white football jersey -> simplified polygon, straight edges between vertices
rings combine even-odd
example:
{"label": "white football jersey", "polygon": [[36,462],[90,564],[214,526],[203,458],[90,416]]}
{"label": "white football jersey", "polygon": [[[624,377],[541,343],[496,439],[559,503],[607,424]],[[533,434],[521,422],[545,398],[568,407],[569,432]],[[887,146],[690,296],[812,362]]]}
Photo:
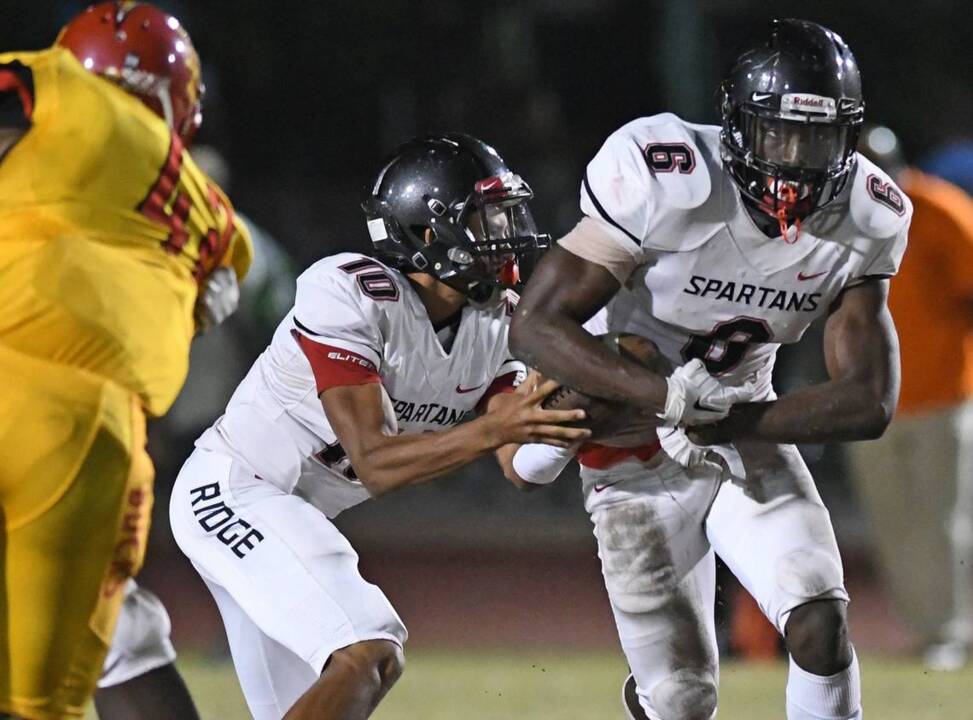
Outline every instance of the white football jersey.
{"label": "white football jersey", "polygon": [[838,198],[804,221],[799,234],[791,226],[786,238],[768,238],[754,223],[720,157],[719,127],[687,123],[670,113],[634,120],[611,135],[588,166],[581,188],[581,209],[621,245],[637,248],[639,267],[606,310],[609,331],[638,333],[654,340],[669,359],[678,365],[696,357],[705,360],[708,370],[726,383],[757,382],[759,397],[768,397],[775,354],[780,344],[797,342],[814,319],[824,315],[843,290],[869,278],[894,276],[904,253],[912,209],[909,200],[881,170],[859,154],[857,166]]}
{"label": "white football jersey", "polygon": [[371,258],[345,252],[316,262],[298,278],[295,306],[280,323],[271,342],[233,394],[224,415],[198,439],[197,446],[226,453],[250,466],[258,476],[287,491],[302,495],[331,516],[369,497],[354,475],[323,410],[312,367],[297,341],[298,334],[326,347],[329,358],[366,365],[380,375],[389,434],[446,430],[474,410],[495,379],[523,375],[524,366],[509,356],[507,338],[516,295],[509,292],[488,308],[464,307],[458,326],[436,332],[420,299],[405,276]]}

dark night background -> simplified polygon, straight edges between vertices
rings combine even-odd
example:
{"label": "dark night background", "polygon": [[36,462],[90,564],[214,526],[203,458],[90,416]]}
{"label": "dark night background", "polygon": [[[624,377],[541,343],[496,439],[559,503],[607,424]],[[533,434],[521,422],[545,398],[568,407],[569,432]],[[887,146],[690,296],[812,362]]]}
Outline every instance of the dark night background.
{"label": "dark night background", "polygon": [[[762,33],[782,8],[832,27],[850,43],[862,67],[868,118],[893,126],[913,158],[954,135],[969,133],[973,127],[973,63],[968,52],[973,14],[969,3],[927,0],[919,13],[914,2],[816,2],[793,6],[751,1],[526,0],[489,2],[379,0],[371,3],[343,0],[316,2],[160,2],[182,20],[202,56],[207,91],[204,124],[197,142],[214,145],[226,155],[234,172],[231,194],[235,204],[275,235],[303,265],[337,248],[353,247],[365,237],[357,203],[382,157],[409,136],[440,130],[463,130],[489,141],[537,191],[535,216],[556,235],[570,227],[577,217],[577,189],[581,171],[609,132],[639,115],[671,110],[694,122],[716,122],[715,88],[736,51]],[[0,45],[4,49],[40,48],[52,42],[60,25],[85,4],[44,0],[5,0]]]}

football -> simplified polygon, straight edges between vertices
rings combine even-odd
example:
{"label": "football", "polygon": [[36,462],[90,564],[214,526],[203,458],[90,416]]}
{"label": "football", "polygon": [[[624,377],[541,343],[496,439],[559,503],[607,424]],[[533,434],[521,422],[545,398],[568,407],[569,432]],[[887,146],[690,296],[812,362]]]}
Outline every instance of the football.
{"label": "football", "polygon": [[[652,413],[643,412],[626,404],[595,397],[566,386],[561,386],[545,399],[542,405],[546,409],[564,410],[581,409],[586,410],[587,417],[576,425],[591,428],[594,432],[593,441],[602,442],[609,440],[614,444],[640,444],[650,435],[654,438],[654,429],[659,423],[658,418]],[[647,338],[635,334],[610,333],[598,336],[606,346],[623,357],[639,364],[662,376],[668,376],[674,368],[673,364],[662,354],[655,343]]]}

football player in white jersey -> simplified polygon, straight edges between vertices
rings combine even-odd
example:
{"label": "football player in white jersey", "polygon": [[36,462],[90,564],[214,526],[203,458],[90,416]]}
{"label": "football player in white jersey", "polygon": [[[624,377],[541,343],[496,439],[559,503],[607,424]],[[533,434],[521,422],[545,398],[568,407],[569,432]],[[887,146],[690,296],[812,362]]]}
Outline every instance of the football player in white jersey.
{"label": "football player in white jersey", "polygon": [[[581,419],[584,412],[543,410],[539,404],[557,383],[511,393],[524,367],[508,355],[507,336],[515,296],[502,288],[516,282],[518,258],[547,246],[546,236],[537,235],[527,204],[533,193],[488,145],[465,135],[453,134],[406,142],[382,169],[364,206],[375,257],[346,252],[318,261],[298,278],[295,305],[232,397],[224,415],[199,438],[174,487],[169,511],[174,536],[213,594],[224,621],[233,658],[249,709],[258,720],[307,718],[357,720],[368,717],[401,672],[406,629],[382,591],[359,576],[356,552],[329,520],[345,509],[373,496],[438,477],[494,449],[510,476],[510,460],[519,443],[538,442],[564,446],[584,440],[590,432],[560,424]],[[478,418],[459,424],[466,414],[480,411]]]}
{"label": "football player in white jersey", "polygon": [[[691,124],[669,113],[635,120],[612,134],[589,165],[581,187],[582,221],[541,261],[515,314],[510,343],[516,355],[546,375],[584,392],[658,413],[663,453],[650,446],[612,457],[612,464],[580,458],[586,506],[592,517],[609,597],[632,674],[624,686],[629,717],[657,720],[708,720],[716,713],[718,670],[713,614],[715,549],[783,635],[791,660],[785,703],[788,720],[848,720],[861,717],[859,668],[848,636],[842,566],[828,513],[794,444],[852,440],[879,437],[894,411],[898,389],[897,339],[886,305],[887,288],[905,249],[911,206],[889,177],[853,150],[864,112],[859,72],[851,50],[837,34],[809,21],[785,20],[774,23],[768,40],[740,56],[722,86],[722,127]],[[796,342],[815,318],[826,318],[824,348],[830,380],[777,398],[770,381],[778,345]],[[667,379],[610,352],[581,326],[606,304],[607,329],[650,337],[677,367]],[[729,407],[710,383],[754,393],[751,401]]]}

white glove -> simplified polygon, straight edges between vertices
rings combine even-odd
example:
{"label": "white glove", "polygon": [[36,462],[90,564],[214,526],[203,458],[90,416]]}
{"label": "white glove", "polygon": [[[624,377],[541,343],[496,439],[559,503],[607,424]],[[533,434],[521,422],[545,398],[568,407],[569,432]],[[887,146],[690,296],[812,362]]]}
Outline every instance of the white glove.
{"label": "white glove", "polygon": [[235,271],[231,268],[225,267],[218,267],[205,280],[200,289],[195,308],[195,318],[198,332],[203,333],[221,323],[237,309],[240,297],[239,285]]}
{"label": "white glove", "polygon": [[675,369],[667,379],[668,390],[664,412],[658,414],[663,426],[674,427],[713,423],[726,417],[733,404],[750,400],[754,394],[754,387],[751,383],[740,387],[725,387],[709,374],[701,360],[694,359]]}
{"label": "white glove", "polygon": [[678,464],[688,468],[697,466],[704,461],[710,448],[697,445],[691,442],[683,429],[671,427],[659,427],[656,432],[663,450],[671,458]]}
{"label": "white glove", "polygon": [[700,446],[690,441],[685,430],[681,428],[658,427],[657,434],[661,445],[665,453],[676,462],[684,467],[691,468],[697,466],[706,461],[721,465],[728,476],[743,480],[747,477],[740,453],[732,445]]}

